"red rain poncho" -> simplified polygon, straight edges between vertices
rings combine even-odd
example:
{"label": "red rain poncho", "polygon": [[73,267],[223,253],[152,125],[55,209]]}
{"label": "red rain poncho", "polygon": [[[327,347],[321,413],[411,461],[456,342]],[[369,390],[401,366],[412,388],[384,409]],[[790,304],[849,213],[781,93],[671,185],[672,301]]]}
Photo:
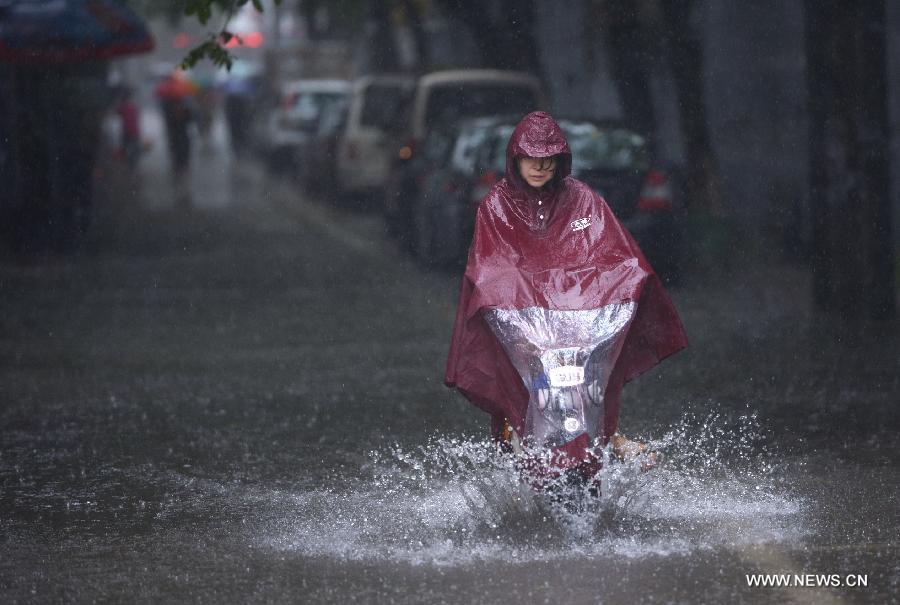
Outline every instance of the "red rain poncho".
{"label": "red rain poncho", "polygon": [[[537,398],[534,393],[547,383],[529,379],[528,361],[516,356],[511,343],[498,340],[503,329],[522,334],[522,329],[497,318],[499,313],[536,313],[543,318],[573,317],[572,311],[626,309],[628,314],[608,313],[579,327],[590,331],[610,318],[623,317],[605,353],[605,369],[595,371],[603,400],[593,419],[582,420],[586,425],[575,438],[548,441],[566,460],[583,460],[593,439],[605,444],[618,429],[620,395],[623,385],[687,345],[682,324],[664,288],[632,238],[597,193],[571,176],[571,154],[565,136],[549,114],[536,111],[522,118],[508,142],[505,178],[496,183],[478,208],[475,229],[462,285],[444,383],[457,389],[474,404],[491,415],[494,436],[498,437],[505,418],[520,436],[527,438],[539,428],[534,419],[540,406],[546,406],[547,397]],[[557,178],[539,191],[527,185],[518,172],[516,156],[544,157],[557,156]],[[552,338],[567,339],[561,331],[552,332]]]}

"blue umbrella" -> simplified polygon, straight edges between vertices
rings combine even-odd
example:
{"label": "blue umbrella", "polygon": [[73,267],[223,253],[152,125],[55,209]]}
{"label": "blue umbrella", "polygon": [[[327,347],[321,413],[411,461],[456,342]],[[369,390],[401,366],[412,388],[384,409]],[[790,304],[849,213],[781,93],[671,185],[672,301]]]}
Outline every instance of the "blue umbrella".
{"label": "blue umbrella", "polygon": [[0,0],[0,61],[37,64],[56,63],[73,63],[110,58],[149,51],[154,47],[154,41],[142,19],[124,3],[113,0]]}

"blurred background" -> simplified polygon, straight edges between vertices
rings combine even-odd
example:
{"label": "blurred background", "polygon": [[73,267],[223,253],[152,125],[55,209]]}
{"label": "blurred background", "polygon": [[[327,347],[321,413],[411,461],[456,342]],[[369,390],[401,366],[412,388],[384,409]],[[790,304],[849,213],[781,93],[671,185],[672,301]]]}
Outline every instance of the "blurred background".
{"label": "blurred background", "polygon": [[[772,593],[752,592],[742,574],[759,571],[869,573],[870,590],[779,590],[780,602],[889,602],[897,596],[900,519],[893,498],[900,484],[900,363],[897,317],[900,234],[898,127],[900,100],[900,5],[890,2],[637,0],[532,0],[237,1],[0,0],[0,534],[0,586],[13,601],[194,600],[449,601],[568,598],[577,602],[766,602]],[[555,524],[542,508],[527,509],[475,446],[488,436],[488,419],[441,382],[476,206],[505,170],[505,144],[519,118],[537,108],[553,113],[574,150],[573,174],[601,193],[668,285],[692,346],[625,388],[621,429],[655,444],[672,463],[639,487],[643,499],[609,499],[600,518]]]}
{"label": "blurred background", "polygon": [[[418,191],[400,191],[431,168],[411,163],[449,164],[444,160],[398,159],[399,149],[424,148],[426,134],[452,140],[462,118],[500,115],[510,124],[531,107],[547,109],[562,118],[609,123],[639,135],[645,182],[662,184],[679,223],[676,256],[708,271],[728,260],[734,239],[762,241],[813,268],[815,300],[823,308],[861,305],[870,316],[893,315],[896,307],[897,186],[888,176],[897,165],[893,134],[896,130],[897,14],[889,4],[857,9],[798,2],[740,6],[728,3],[584,1],[567,4],[564,9],[525,2],[283,2],[258,12],[251,3],[237,3],[225,12],[214,2],[197,3],[212,12],[204,26],[196,15],[184,16],[180,4],[148,1],[133,6],[153,31],[154,50],[119,48],[29,59],[25,33],[16,33],[15,1],[9,3],[6,30],[12,41],[3,64],[3,153],[0,166],[6,184],[0,204],[6,241],[19,250],[72,246],[91,221],[91,193],[79,193],[80,200],[55,200],[71,181],[88,190],[88,175],[124,153],[131,165],[153,146],[187,158],[192,143],[209,145],[213,124],[224,123],[226,144],[241,161],[260,161],[298,177],[303,191],[374,194],[385,211],[402,238],[417,236],[412,226]],[[439,85],[446,93],[419,118],[413,114],[421,76],[435,71],[486,68],[527,73],[535,79],[528,95],[517,95],[522,86],[470,81],[463,72]],[[235,62],[230,72],[204,59],[180,76],[186,85],[163,90],[158,86],[191,51],[222,26],[236,36],[223,43]],[[476,180],[486,172],[483,149],[456,154],[457,180]],[[61,147],[72,147],[83,168],[64,170],[70,162],[49,159],[35,165],[35,155],[60,157]],[[184,97],[187,119],[172,120],[161,95]],[[628,214],[639,196],[639,186],[625,203],[595,178],[597,188]],[[56,120],[34,120],[39,109],[58,112]],[[466,136],[479,138],[488,125],[471,126]],[[171,127],[176,142],[167,141],[165,124]],[[137,109],[144,119],[122,118]],[[173,171],[186,161],[174,158]]]}

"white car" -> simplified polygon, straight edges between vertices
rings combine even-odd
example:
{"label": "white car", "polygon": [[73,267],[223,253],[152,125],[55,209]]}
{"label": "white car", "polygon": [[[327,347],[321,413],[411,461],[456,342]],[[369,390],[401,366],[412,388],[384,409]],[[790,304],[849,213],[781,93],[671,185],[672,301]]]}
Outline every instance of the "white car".
{"label": "white car", "polygon": [[393,143],[407,127],[410,103],[416,82],[415,77],[400,75],[378,75],[359,78],[354,84],[346,126],[337,144],[336,161],[337,186],[341,193],[363,194],[380,191],[384,186],[390,171],[396,149]]}
{"label": "white car", "polygon": [[487,69],[462,69],[433,72],[422,76],[418,81],[412,105],[401,136],[395,139],[390,155],[394,159],[384,187],[383,209],[389,232],[399,238],[407,248],[412,248],[413,218],[415,214],[414,201],[419,198],[422,175],[420,171],[429,164],[420,157],[426,134],[432,129],[441,129],[457,124],[465,119],[501,115],[523,116],[534,110],[546,109],[547,102],[541,82],[530,74],[511,71]]}
{"label": "white car", "polygon": [[270,114],[267,126],[266,149],[267,159],[274,168],[289,169],[293,166],[297,149],[309,142],[310,138],[317,132],[320,118],[335,107],[349,103],[352,87],[350,81],[333,79],[309,79],[294,81],[284,84],[281,88],[277,107]]}
{"label": "white car", "polygon": [[514,113],[524,115],[534,110],[546,109],[546,97],[540,81],[532,75],[520,72],[489,69],[460,69],[434,72],[424,75],[419,79],[406,132],[407,136],[413,140],[413,144],[421,142],[429,129],[435,125],[456,123],[462,119]]}

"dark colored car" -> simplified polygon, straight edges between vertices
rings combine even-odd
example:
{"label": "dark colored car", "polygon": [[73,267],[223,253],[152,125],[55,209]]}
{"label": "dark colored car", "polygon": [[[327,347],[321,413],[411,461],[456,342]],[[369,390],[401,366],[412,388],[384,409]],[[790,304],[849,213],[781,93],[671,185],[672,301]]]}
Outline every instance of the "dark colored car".
{"label": "dark colored car", "polygon": [[[617,123],[591,120],[559,119],[559,124],[566,134],[573,155],[572,176],[585,182],[602,195],[613,211],[635,238],[650,262],[665,281],[672,282],[678,280],[684,239],[681,207],[674,193],[678,190],[676,171],[659,166],[652,161],[645,138]],[[506,174],[506,144],[517,122],[509,119],[496,119],[480,137],[477,148],[464,154],[466,160],[455,167],[449,162],[445,171],[435,171],[427,198],[418,199],[416,209],[425,216],[416,219],[416,230],[425,229],[424,233],[417,233],[414,240],[429,243],[422,250],[428,260],[441,263],[464,258],[471,237],[475,209],[496,181]],[[473,128],[477,125],[475,121],[467,124]]]}
{"label": "dark colored car", "polygon": [[396,151],[384,190],[384,213],[390,232],[400,238],[407,250],[413,248],[413,203],[420,194],[417,171],[422,167],[417,162],[427,136],[437,130],[453,129],[464,120],[503,113],[517,113],[520,118],[528,112],[545,106],[544,92],[540,83],[533,75],[513,71],[484,69],[462,69],[429,73],[418,79],[405,126],[396,143]]}
{"label": "dark colored car", "polygon": [[452,127],[430,129],[417,151],[411,158],[404,158],[402,168],[391,172],[388,179],[386,196],[404,200],[393,212],[385,211],[385,220],[389,234],[398,239],[405,251],[416,252],[416,243],[414,230],[415,220],[412,210],[431,172],[439,169],[448,163],[454,140],[454,132]]}
{"label": "dark colored car", "polygon": [[322,117],[333,109],[342,111],[349,101],[350,83],[344,80],[316,79],[290,81],[282,86],[278,106],[271,111],[268,120],[268,129],[264,153],[269,167],[276,171],[297,174],[297,150],[311,142],[318,134]]}
{"label": "dark colored car", "polygon": [[444,157],[439,158],[440,162],[418,177],[419,186],[410,207],[412,230],[411,244],[417,258],[427,265],[444,266],[456,265],[465,259],[471,237],[474,213],[477,206],[487,189],[476,200],[473,193],[481,181],[479,171],[479,154],[484,155],[483,148],[495,134],[496,126],[518,120],[520,116],[471,118],[439,131],[432,131],[427,139],[440,136],[444,146]]}
{"label": "dark colored car", "polygon": [[679,174],[674,167],[665,167],[652,160],[645,137],[626,128],[619,123],[588,120],[561,120],[560,124],[567,136],[573,156],[572,175],[590,186],[602,196],[617,217],[631,233],[658,274],[667,282],[678,281],[684,242],[683,231],[684,227],[682,202],[677,197]]}

